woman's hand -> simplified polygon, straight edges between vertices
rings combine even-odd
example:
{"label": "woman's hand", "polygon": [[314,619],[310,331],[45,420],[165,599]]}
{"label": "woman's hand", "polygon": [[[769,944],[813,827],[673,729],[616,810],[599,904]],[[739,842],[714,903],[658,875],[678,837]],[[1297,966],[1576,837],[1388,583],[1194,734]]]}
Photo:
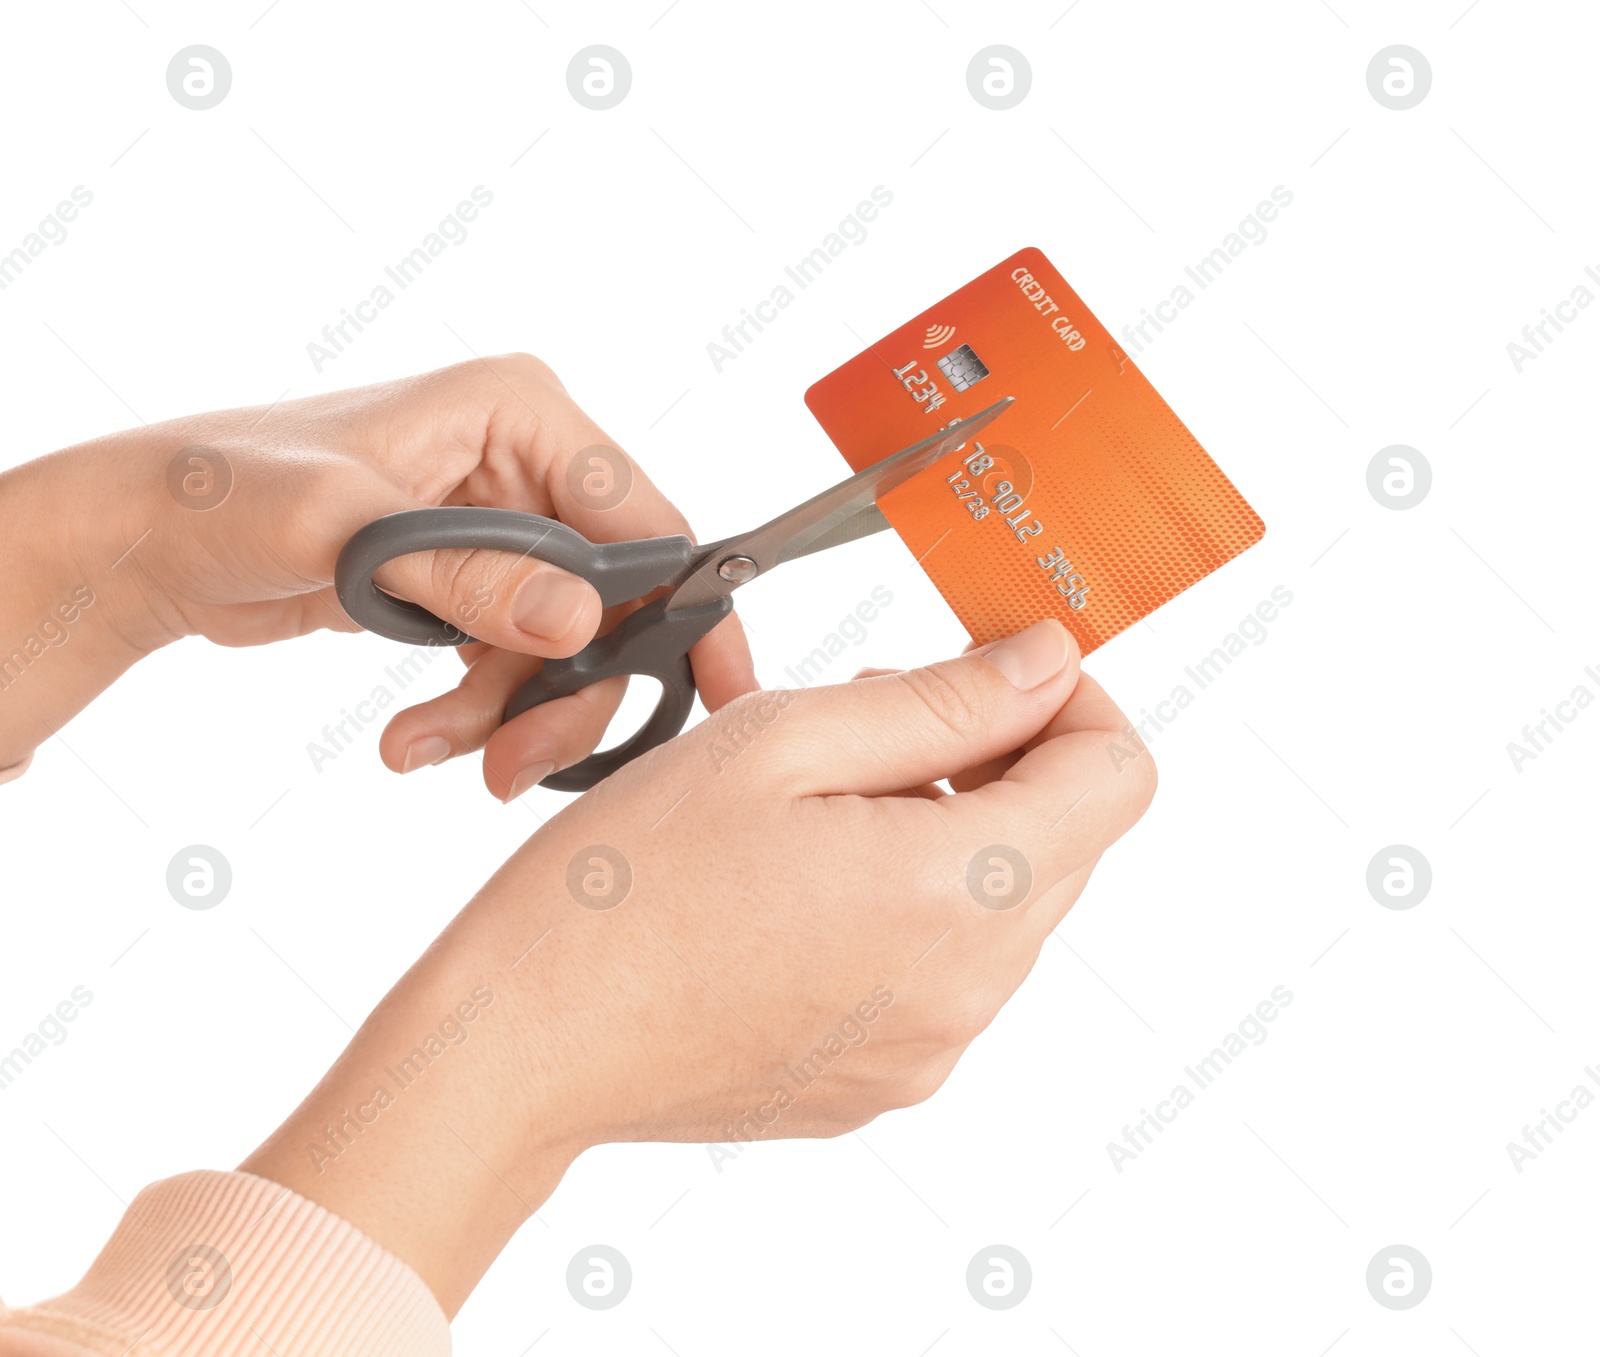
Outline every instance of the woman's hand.
{"label": "woman's hand", "polygon": [[547,1197],[573,1156],[594,1143],[644,1139],[704,1142],[837,1134],[931,1095],[1026,975],[1106,848],[1143,813],[1156,787],[1152,762],[1104,691],[1079,672],[1076,646],[1058,622],[1044,621],[1010,640],[931,667],[822,689],[746,695],[688,733],[630,764],[549,822],[494,878],[373,1014],[334,1069],[244,1169],[281,1182],[357,1224],[416,1268],[452,1314],[519,1224]]}
{"label": "woman's hand", "polygon": [[[689,532],[683,516],[572,400],[547,366],[523,354],[472,362],[416,378],[259,408],[196,416],[102,438],[0,476],[0,524],[23,550],[28,584],[3,618],[17,630],[64,603],[76,616],[64,627],[93,639],[73,650],[47,636],[39,653],[56,672],[56,685],[19,683],[0,729],[0,769],[13,766],[138,657],[183,635],[199,634],[225,645],[254,645],[325,629],[355,630],[330,587],[337,554],[356,529],[385,514],[437,503],[489,505],[557,517],[597,542]],[[462,550],[419,553],[386,564],[377,583],[467,630],[484,643],[462,648],[468,671],[455,691],[396,714],[379,744],[384,762],[402,773],[483,747],[485,784],[504,800],[593,752],[621,698],[623,679],[600,684],[550,710],[535,709],[500,727],[505,701],[545,658],[570,656],[603,625],[599,598],[588,582],[530,557]],[[755,686],[750,658],[737,619],[730,617],[690,653],[702,698],[711,710]],[[94,600],[87,608],[70,603],[81,586]]]}

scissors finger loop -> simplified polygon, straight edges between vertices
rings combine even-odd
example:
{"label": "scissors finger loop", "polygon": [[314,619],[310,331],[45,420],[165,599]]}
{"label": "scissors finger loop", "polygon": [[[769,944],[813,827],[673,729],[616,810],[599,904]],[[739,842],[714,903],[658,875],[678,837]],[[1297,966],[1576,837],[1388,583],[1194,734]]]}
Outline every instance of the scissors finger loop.
{"label": "scissors finger loop", "polygon": [[693,607],[671,610],[662,598],[630,614],[611,632],[599,637],[571,658],[545,661],[541,669],[518,689],[506,707],[503,718],[506,722],[534,707],[571,694],[607,678],[636,675],[658,679],[663,692],[650,718],[629,740],[613,748],[595,753],[576,764],[546,777],[542,785],[561,791],[584,791],[641,754],[675,737],[684,728],[696,691],[687,651],[732,610],[732,599],[725,596]]}
{"label": "scissors finger loop", "polygon": [[590,581],[606,607],[643,596],[678,577],[687,567],[696,548],[682,535],[596,545],[563,523],[537,515],[479,506],[449,506],[404,511],[380,518],[359,530],[342,549],[335,571],[335,588],[344,610],[365,629],[410,644],[459,646],[475,640],[470,634],[419,605],[383,592],[371,576],[386,562],[409,553],[445,549],[476,549],[509,552],[542,560]]}

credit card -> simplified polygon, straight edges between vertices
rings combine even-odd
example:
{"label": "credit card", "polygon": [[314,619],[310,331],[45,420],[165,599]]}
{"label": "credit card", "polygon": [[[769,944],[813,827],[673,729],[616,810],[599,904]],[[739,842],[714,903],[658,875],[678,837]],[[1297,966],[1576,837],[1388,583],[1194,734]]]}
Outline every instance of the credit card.
{"label": "credit card", "polygon": [[855,471],[1009,394],[1016,403],[981,436],[880,500],[880,508],[977,643],[1001,639],[1049,615],[1061,619],[1087,654],[1257,542],[1265,532],[1263,522],[1126,354],[1039,250],[1029,247],[978,277],[814,384],[804,395],[808,407]]}

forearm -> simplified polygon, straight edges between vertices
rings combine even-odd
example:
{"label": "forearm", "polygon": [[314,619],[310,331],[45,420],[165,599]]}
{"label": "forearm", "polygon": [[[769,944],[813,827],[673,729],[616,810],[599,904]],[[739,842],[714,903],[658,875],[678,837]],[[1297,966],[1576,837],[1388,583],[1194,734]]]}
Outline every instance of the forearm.
{"label": "forearm", "polygon": [[[346,1219],[412,1266],[452,1317],[515,1231],[547,1198],[585,1141],[569,1106],[540,1069],[546,1047],[539,1034],[539,951],[527,952],[545,928],[538,902],[518,899],[507,870],[480,893],[377,1007],[326,1076],[241,1169],[274,1180]],[[537,839],[515,860],[543,851]]]}
{"label": "forearm", "polygon": [[0,475],[0,540],[3,544],[6,587],[0,593],[0,769],[13,767],[52,735],[135,662],[171,636],[151,613],[138,555],[149,548],[155,517],[148,485],[150,457],[135,435],[118,435],[31,462]]}

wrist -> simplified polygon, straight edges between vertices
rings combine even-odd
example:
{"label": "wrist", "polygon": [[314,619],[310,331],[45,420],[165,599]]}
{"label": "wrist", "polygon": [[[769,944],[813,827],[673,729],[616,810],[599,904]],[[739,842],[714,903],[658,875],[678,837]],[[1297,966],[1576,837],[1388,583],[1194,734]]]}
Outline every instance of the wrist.
{"label": "wrist", "polygon": [[127,446],[129,435],[78,446],[0,474],[0,541],[5,541],[8,587],[0,601],[0,768],[18,763],[135,662],[176,635],[153,606],[147,578],[133,562],[151,543],[155,520],[147,484],[148,451]]}
{"label": "wrist", "polygon": [[544,1203],[587,1141],[574,1108],[546,1074],[538,988],[523,981],[535,974],[537,951],[516,964],[528,946],[508,896],[491,886],[478,896],[380,1003],[318,1086],[241,1168],[284,1185],[354,1224],[416,1270],[452,1317],[518,1228]]}

